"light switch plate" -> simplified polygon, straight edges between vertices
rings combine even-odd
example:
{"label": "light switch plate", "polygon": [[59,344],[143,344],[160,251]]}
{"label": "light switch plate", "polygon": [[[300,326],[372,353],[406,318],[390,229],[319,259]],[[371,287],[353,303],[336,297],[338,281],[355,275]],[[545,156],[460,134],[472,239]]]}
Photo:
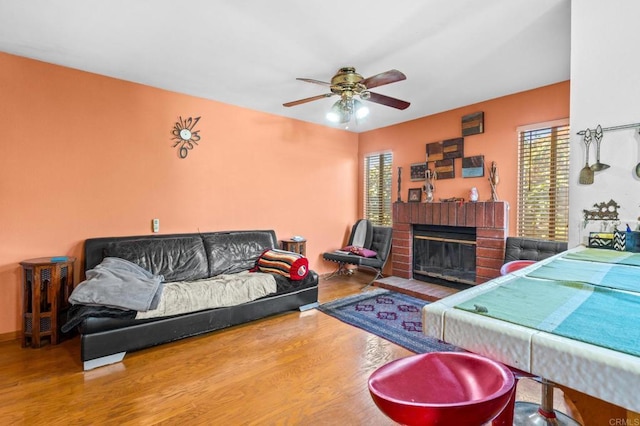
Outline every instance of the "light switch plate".
{"label": "light switch plate", "polygon": [[156,219],[152,219],[152,230],[154,233],[158,233],[159,232],[160,222],[158,218],[154,218]]}

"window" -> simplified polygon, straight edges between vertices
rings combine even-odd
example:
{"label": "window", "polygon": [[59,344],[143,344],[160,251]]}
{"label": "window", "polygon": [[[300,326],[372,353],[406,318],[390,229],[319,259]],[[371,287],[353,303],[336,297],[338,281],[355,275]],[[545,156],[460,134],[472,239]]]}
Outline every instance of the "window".
{"label": "window", "polygon": [[537,238],[555,241],[568,241],[568,221],[569,207],[568,203],[569,183],[569,142],[570,138],[568,120],[554,122],[518,128],[519,138],[519,174],[517,204],[517,235],[521,237]]}
{"label": "window", "polygon": [[372,222],[372,224],[382,226],[392,226],[392,220],[391,198],[392,184],[392,152],[367,155],[364,160],[364,217]]}

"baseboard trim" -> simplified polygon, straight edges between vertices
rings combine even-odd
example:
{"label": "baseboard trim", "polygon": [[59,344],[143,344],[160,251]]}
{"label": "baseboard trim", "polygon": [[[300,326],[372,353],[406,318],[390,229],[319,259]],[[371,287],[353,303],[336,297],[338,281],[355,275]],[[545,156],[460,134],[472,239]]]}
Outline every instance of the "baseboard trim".
{"label": "baseboard trim", "polygon": [[0,342],[4,342],[16,340],[19,340],[21,336],[21,332],[19,331],[13,331],[15,332],[4,333],[0,334]]}

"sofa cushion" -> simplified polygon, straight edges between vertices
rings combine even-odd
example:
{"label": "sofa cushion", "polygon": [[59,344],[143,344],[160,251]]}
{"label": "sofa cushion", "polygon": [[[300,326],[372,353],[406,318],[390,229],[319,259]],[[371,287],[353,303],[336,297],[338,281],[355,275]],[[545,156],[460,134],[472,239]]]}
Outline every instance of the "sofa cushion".
{"label": "sofa cushion", "polygon": [[166,282],[195,280],[208,277],[208,269],[207,258],[202,239],[198,236],[188,237],[164,238],[158,239],[148,238],[136,240],[127,240],[108,243],[104,250],[104,256],[122,258],[134,263],[156,275],[163,275]]}
{"label": "sofa cushion", "polygon": [[257,264],[257,269],[261,272],[278,274],[296,281],[305,279],[309,271],[307,258],[300,254],[281,250],[274,249],[267,250],[259,257]]}
{"label": "sofa cushion", "polygon": [[205,234],[202,236],[208,258],[210,276],[215,276],[221,274],[227,274],[236,273],[254,268],[259,257],[265,250],[275,248],[276,246],[275,234],[271,231],[233,231]]}

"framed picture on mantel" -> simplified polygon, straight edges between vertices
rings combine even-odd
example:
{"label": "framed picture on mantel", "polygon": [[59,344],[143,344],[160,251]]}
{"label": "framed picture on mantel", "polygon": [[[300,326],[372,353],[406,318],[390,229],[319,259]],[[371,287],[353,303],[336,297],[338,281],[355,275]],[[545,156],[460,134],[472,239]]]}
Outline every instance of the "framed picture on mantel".
{"label": "framed picture on mantel", "polygon": [[408,191],[408,201],[411,202],[419,202],[421,201],[422,193],[422,189],[420,188],[410,188]]}

